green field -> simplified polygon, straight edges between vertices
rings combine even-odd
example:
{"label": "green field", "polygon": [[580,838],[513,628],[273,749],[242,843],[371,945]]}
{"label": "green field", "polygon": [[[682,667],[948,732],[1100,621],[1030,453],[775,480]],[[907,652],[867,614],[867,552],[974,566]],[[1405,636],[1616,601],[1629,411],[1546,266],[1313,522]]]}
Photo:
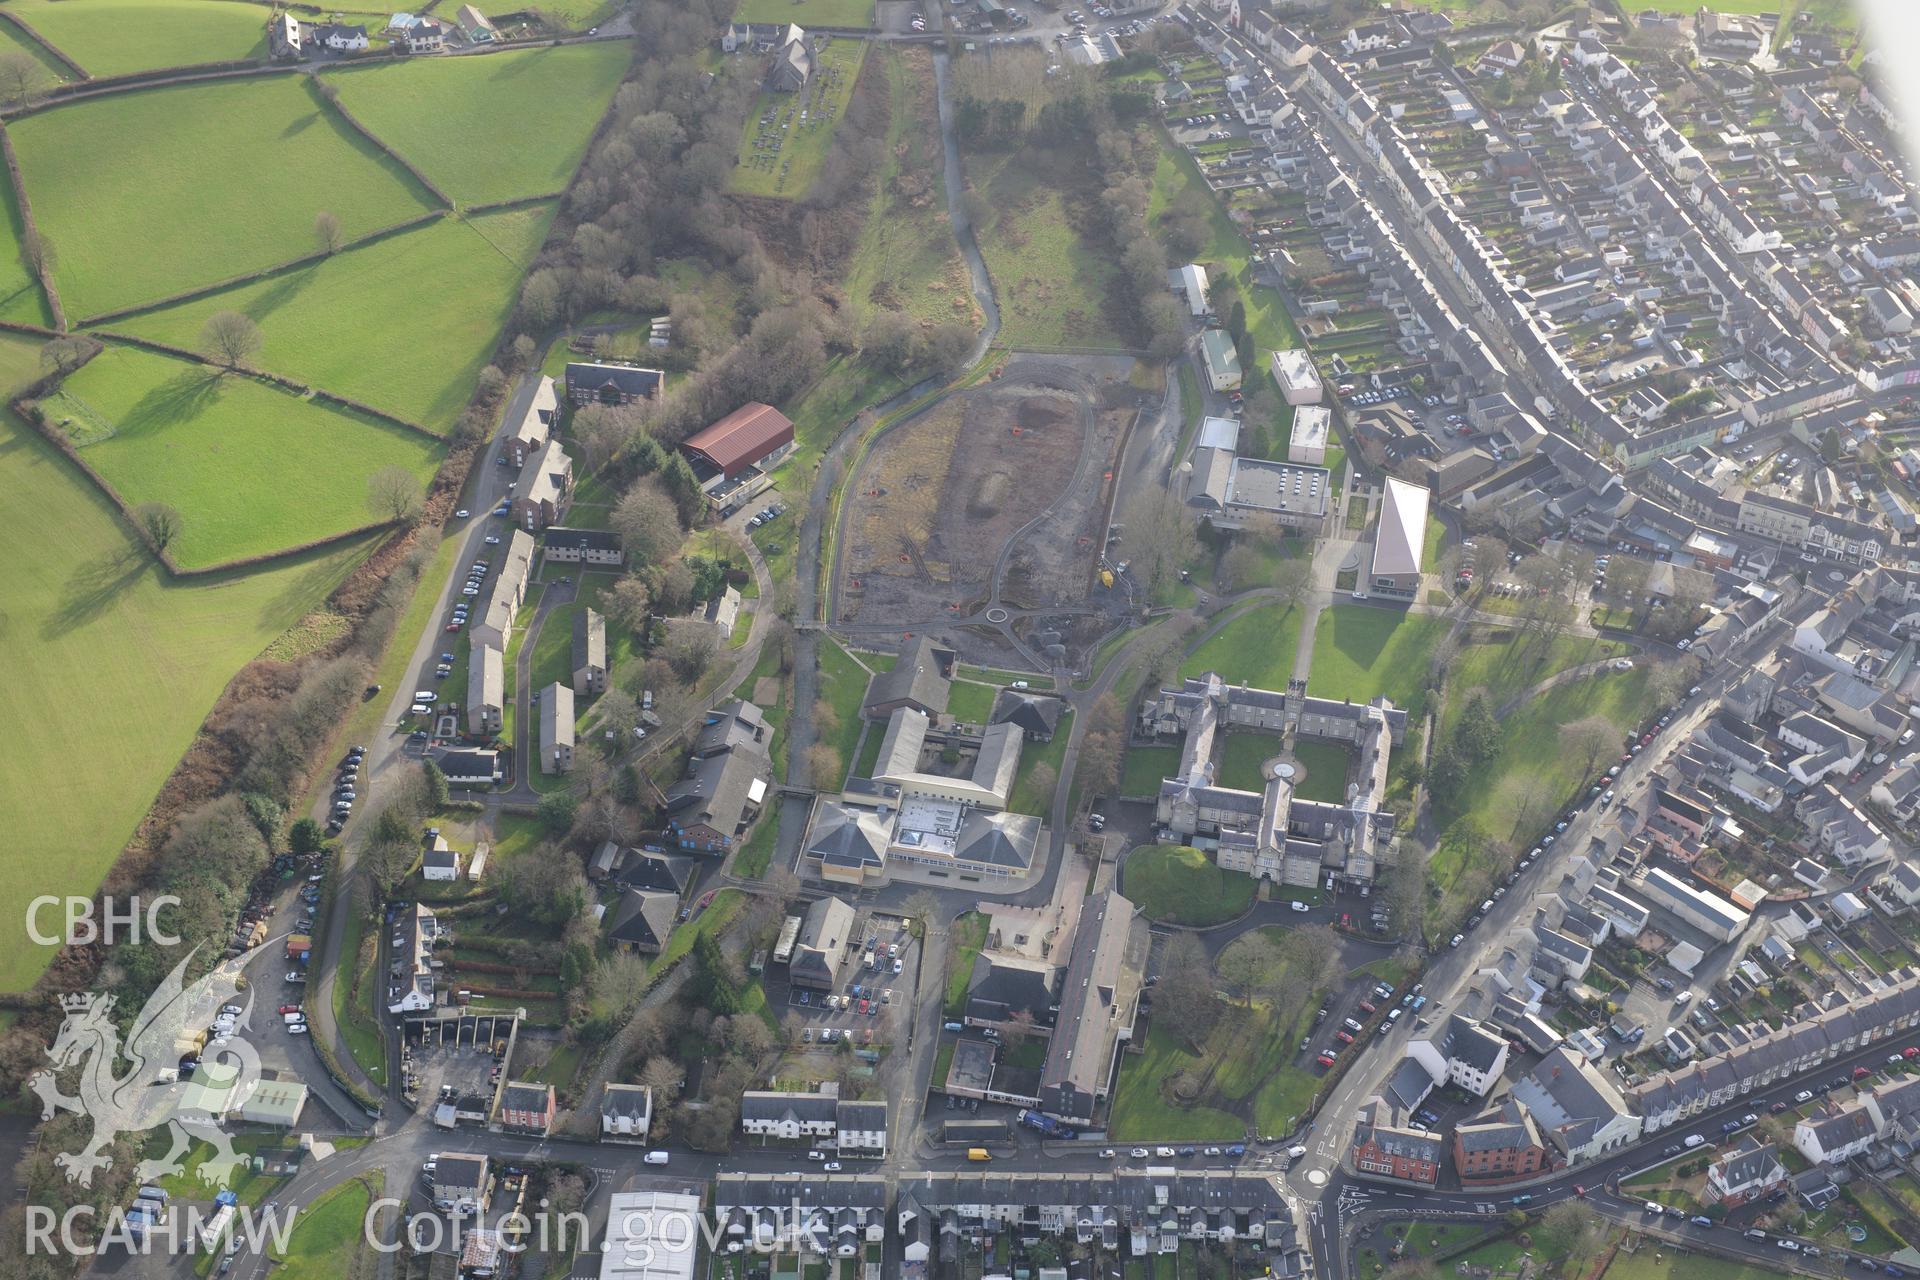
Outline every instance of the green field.
{"label": "green field", "polygon": [[79,63],[95,79],[172,67],[265,57],[266,14],[252,5],[209,0],[8,0],[6,7],[28,21],[41,35]]}
{"label": "green field", "polygon": [[481,57],[423,58],[335,72],[327,78],[354,116],[461,205],[556,193],[565,188],[630,61],[627,46],[619,42],[597,42],[546,49],[504,52]]}
{"label": "green field", "polygon": [[1077,234],[1068,194],[1050,180],[1062,170],[1078,170],[1078,156],[1069,161],[1039,149],[969,153],[965,160],[969,186],[985,198],[990,215],[976,231],[1002,310],[1001,342],[1011,345],[1119,347],[1122,340],[1108,322],[1109,292],[1119,287],[1110,253],[1087,243]]}
{"label": "green field", "polygon": [[[300,257],[315,251],[314,218],[323,210],[335,213],[349,239],[401,221],[428,209],[428,196],[403,169],[321,105],[312,90],[296,77],[272,77],[129,92],[82,101],[27,117],[9,126],[37,223],[60,250],[56,280],[70,320],[158,298]],[[88,0],[64,0],[55,8],[80,7]]]}
{"label": "green field", "polygon": [[885,46],[874,55],[881,61],[868,74],[885,73],[891,108],[887,140],[873,197],[847,272],[845,289],[857,314],[864,318],[883,308],[898,309],[918,321],[978,323],[968,275],[952,234],[945,199],[940,140],[932,95],[932,77],[927,55],[922,50]]}
{"label": "green field", "polygon": [[[805,195],[821,172],[836,129],[845,114],[869,46],[867,40],[837,39],[816,53],[814,74],[801,93],[761,92],[747,114],[730,189],[741,194],[798,198]],[[778,150],[755,145],[762,137],[779,142]]]}
{"label": "green field", "polygon": [[165,501],[182,513],[182,529],[170,552],[181,566],[198,567],[268,553],[376,522],[368,506],[368,477],[385,466],[403,465],[425,482],[434,473],[439,453],[430,441],[404,430],[299,398],[255,379],[126,347],[111,347],[70,377],[44,407],[51,421],[64,416],[114,424],[113,435],[82,448],[81,457],[130,504]]}
{"label": "green field", "polygon": [[0,319],[51,327],[52,316],[35,274],[25,257],[23,249],[24,223],[12,183],[0,184],[0,290]]}
{"label": "green field", "polygon": [[48,84],[74,79],[74,73],[44,46],[10,22],[0,20],[0,52],[23,52],[39,63],[46,73]]}
{"label": "green field", "polygon": [[1269,689],[1285,689],[1293,674],[1301,622],[1299,610],[1277,605],[1264,605],[1242,612],[1205,642],[1179,666],[1181,677],[1197,676],[1210,670],[1231,682]]}
{"label": "green field", "polygon": [[1048,816],[1054,796],[1052,790],[1043,791],[1035,784],[1034,771],[1043,763],[1055,771],[1057,789],[1059,769],[1070,734],[1074,714],[1071,710],[1063,712],[1053,738],[1045,743],[1027,743],[1023,749],[1019,772],[1009,804],[1011,812]]}
{"label": "green field", "polygon": [[1241,873],[1223,871],[1200,850],[1185,846],[1149,845],[1134,850],[1125,861],[1122,880],[1124,894],[1151,920],[1202,927],[1239,917],[1251,905],[1257,888],[1255,880]]}
{"label": "green field", "polygon": [[451,428],[471,394],[476,373],[487,363],[511,310],[519,277],[538,251],[554,210],[548,203],[462,219],[450,217],[263,280],[119,322],[114,328],[180,346],[194,347],[206,318],[216,311],[237,310],[256,319],[264,342],[253,363],[363,402],[440,432]]}
{"label": "green field", "polygon": [[524,0],[477,0],[476,7],[490,19],[509,14],[524,14],[535,7],[549,25],[572,31],[586,30],[603,21],[619,7],[614,0],[562,0],[531,6]]}
{"label": "green field", "polygon": [[875,0],[743,0],[735,14],[735,21],[763,23],[797,23],[804,26],[827,26],[860,27],[871,26]]}
{"label": "green field", "polygon": [[1127,751],[1120,794],[1135,797],[1152,797],[1157,795],[1162,780],[1172,775],[1179,767],[1181,753],[1179,748],[1168,746],[1136,747]]}
{"label": "green field", "polygon": [[[106,497],[26,426],[7,414],[0,421],[0,519],[9,531],[10,562],[0,627],[9,638],[9,678],[0,684],[0,715],[17,730],[0,742],[0,814],[6,814],[11,853],[0,872],[0,910],[18,921],[34,894],[95,891],[231,675],[332,590],[364,551],[364,545],[286,562],[268,571],[172,583],[130,542]],[[22,990],[35,979],[51,953],[22,944],[0,950],[0,989]],[[38,374],[35,345],[0,337],[0,385],[15,386]]]}
{"label": "green field", "polygon": [[1383,695],[1415,717],[1424,703],[1430,652],[1449,627],[1444,619],[1364,606],[1334,605],[1322,611],[1316,629],[1309,689],[1315,696],[1364,702]]}

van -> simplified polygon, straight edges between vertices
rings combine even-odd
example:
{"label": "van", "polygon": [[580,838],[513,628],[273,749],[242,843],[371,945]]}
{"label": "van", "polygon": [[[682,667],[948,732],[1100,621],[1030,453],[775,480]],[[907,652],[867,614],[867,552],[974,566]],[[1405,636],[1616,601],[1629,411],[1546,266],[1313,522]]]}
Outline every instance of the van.
{"label": "van", "polygon": [[1765,1232],[1756,1228],[1754,1229],[1748,1229],[1744,1234],[1746,1238],[1754,1240],[1764,1241],[1767,1237]]}
{"label": "van", "polygon": [[961,1032],[965,1030],[964,1024],[956,1021],[950,1021],[943,1024],[943,1030],[950,1032]]}
{"label": "van", "polygon": [[437,692],[430,690],[416,691],[414,699],[416,703],[430,704],[437,700]]}
{"label": "van", "polygon": [[1703,1144],[1706,1140],[1702,1135],[1696,1134],[1688,1135],[1684,1141],[1684,1146],[1690,1149],[1695,1148]]}
{"label": "van", "polygon": [[646,1153],[644,1157],[644,1162],[649,1165],[665,1165],[669,1163],[669,1153],[663,1150],[653,1150]]}
{"label": "van", "polygon": [[170,1196],[166,1189],[153,1185],[141,1186],[136,1196],[137,1200],[149,1201],[164,1205],[169,1202]]}
{"label": "van", "polygon": [[973,1162],[990,1162],[993,1156],[984,1148],[968,1148],[967,1159]]}
{"label": "van", "polygon": [[1643,1203],[1645,1212],[1652,1214],[1659,1214],[1662,1210],[1662,1206],[1657,1202],[1649,1200]]}

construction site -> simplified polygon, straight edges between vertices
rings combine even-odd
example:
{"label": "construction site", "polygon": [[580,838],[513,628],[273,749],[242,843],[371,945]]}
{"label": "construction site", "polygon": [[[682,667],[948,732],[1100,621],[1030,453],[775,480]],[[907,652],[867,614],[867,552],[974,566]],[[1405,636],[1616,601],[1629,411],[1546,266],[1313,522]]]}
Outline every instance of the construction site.
{"label": "construction site", "polygon": [[1116,451],[1136,410],[1137,396],[1124,380],[1125,361],[1047,357],[1011,361],[996,378],[945,398],[874,439],[849,487],[836,580],[837,620],[841,625],[923,627],[978,623],[986,610],[1083,610],[1098,582]]}

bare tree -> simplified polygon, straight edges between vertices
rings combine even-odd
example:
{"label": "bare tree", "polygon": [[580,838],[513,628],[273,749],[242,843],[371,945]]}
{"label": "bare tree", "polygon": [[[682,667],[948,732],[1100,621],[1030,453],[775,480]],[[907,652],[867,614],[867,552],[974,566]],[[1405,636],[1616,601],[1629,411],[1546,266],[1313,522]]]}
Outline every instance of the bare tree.
{"label": "bare tree", "polygon": [[48,89],[49,77],[44,65],[25,51],[16,50],[0,54],[0,105],[19,106],[36,100]]}
{"label": "bare tree", "polygon": [[403,466],[392,465],[375,472],[369,479],[368,506],[375,514],[387,519],[404,523],[417,519],[421,512],[421,498],[420,483],[413,473]]}
{"label": "bare tree", "polygon": [[58,267],[59,254],[53,241],[37,229],[28,229],[22,236],[22,254],[37,275],[50,277]]}
{"label": "bare tree", "polygon": [[1159,975],[1159,982],[1153,993],[1153,1017],[1187,1044],[1196,1046],[1204,1042],[1219,1014],[1220,1007],[1215,998],[1214,977],[1204,948],[1194,934],[1176,933],[1164,950]]}
{"label": "bare tree", "polygon": [[314,226],[315,237],[322,252],[331,255],[338,252],[344,244],[344,234],[340,220],[333,212],[324,210],[316,215]]}
{"label": "bare tree", "polygon": [[42,369],[49,374],[62,375],[69,373],[81,366],[99,350],[101,345],[98,341],[83,335],[63,335],[47,340],[40,350],[39,357]]}
{"label": "bare tree", "polygon": [[685,1072],[677,1062],[664,1056],[655,1056],[648,1059],[640,1074],[639,1082],[652,1090],[656,1109],[673,1101],[685,1079]]}
{"label": "bare tree", "polygon": [[1129,510],[1126,529],[1133,573],[1142,586],[1149,601],[1156,599],[1161,591],[1175,581],[1182,568],[1197,555],[1199,548],[1194,517],[1188,508],[1168,491],[1156,490],[1136,501]]}
{"label": "bare tree", "polygon": [[218,311],[209,316],[201,330],[202,348],[210,358],[230,369],[243,365],[262,346],[262,337],[255,321],[243,313],[229,309]]}
{"label": "bare tree", "polygon": [[133,509],[134,519],[156,553],[165,552],[181,531],[182,518],[178,510],[166,503],[155,501],[141,504]]}
{"label": "bare tree", "polygon": [[1229,944],[1217,958],[1216,967],[1222,979],[1239,992],[1243,1004],[1250,1006],[1256,989],[1280,963],[1279,952],[1261,933],[1255,932],[1242,935]]}
{"label": "bare tree", "polygon": [[610,592],[603,597],[606,616],[628,631],[643,639],[642,633],[651,614],[651,594],[642,578],[630,575],[618,580]]}
{"label": "bare tree", "polygon": [[808,747],[805,756],[810,781],[816,788],[827,789],[837,788],[843,780],[845,766],[838,751],[832,744],[822,741],[817,741]]}
{"label": "bare tree", "polygon": [[1602,758],[1612,752],[1620,741],[1619,732],[1611,722],[1600,716],[1591,716],[1562,725],[1559,730],[1561,742],[1569,754],[1582,762],[1583,776],[1592,776]]}

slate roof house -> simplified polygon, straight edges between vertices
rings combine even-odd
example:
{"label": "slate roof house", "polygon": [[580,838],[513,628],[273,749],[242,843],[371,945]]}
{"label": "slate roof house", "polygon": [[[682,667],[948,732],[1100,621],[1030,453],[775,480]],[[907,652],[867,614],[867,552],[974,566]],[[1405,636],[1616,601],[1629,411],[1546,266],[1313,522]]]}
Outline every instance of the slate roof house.
{"label": "slate roof house", "polygon": [[839,1102],[837,1084],[825,1081],[816,1093],[797,1093],[781,1091],[748,1091],[742,1094],[740,1106],[741,1127],[748,1135],[793,1140],[805,1137],[833,1137],[837,1129]]}
{"label": "slate roof house", "polygon": [[836,897],[829,896],[817,900],[807,907],[789,964],[789,980],[792,985],[815,990],[829,990],[834,986],[847,950],[853,941],[855,914],[851,905]]}
{"label": "slate roof house", "polygon": [[666,789],[667,828],[680,848],[703,853],[725,853],[743,835],[764,802],[771,766],[768,756],[758,748],[742,746],[703,758],[691,759],[689,772]]}
{"label": "slate roof house", "polygon": [[657,955],[664,949],[675,926],[680,903],[679,894],[629,888],[623,891],[618,901],[608,912],[607,939],[616,947],[646,955]]}
{"label": "slate roof house", "polygon": [[509,1081],[502,1090],[498,1114],[500,1125],[512,1131],[546,1136],[550,1130],[556,1111],[555,1091],[551,1084],[516,1081]]}
{"label": "slate roof house", "polygon": [[628,365],[588,362],[577,362],[566,365],[565,376],[569,402],[577,407],[597,402],[612,405],[630,404],[642,400],[657,400],[663,395],[665,374],[661,371]]}
{"label": "slate roof house", "polygon": [[1532,1073],[1513,1082],[1512,1095],[1532,1112],[1545,1137],[1568,1164],[1582,1161],[1637,1140],[1642,1130],[1641,1118],[1631,1112],[1618,1089],[1583,1056],[1563,1046],[1550,1051]]}
{"label": "slate roof house", "polygon": [[1731,1209],[1768,1194],[1786,1180],[1787,1172],[1771,1143],[1762,1143],[1750,1136],[1743,1139],[1739,1145],[1716,1160],[1709,1166],[1705,1189],[1709,1203],[1720,1203]]}
{"label": "slate roof house", "polygon": [[1041,742],[1050,741],[1056,732],[1064,710],[1064,704],[1059,698],[1006,688],[997,695],[989,721],[991,725],[1011,724],[1018,728],[1028,741]]}
{"label": "slate roof house", "polygon": [[647,1139],[651,1122],[651,1089],[642,1085],[610,1082],[603,1087],[601,1102],[602,1141],[643,1143]]}
{"label": "slate roof house", "polygon": [[607,680],[607,655],[605,618],[594,609],[586,608],[575,614],[572,641],[572,688],[577,695],[586,696],[605,692]]}
{"label": "slate roof house", "polygon": [[863,707],[863,714],[867,719],[886,720],[900,707],[921,711],[937,724],[946,711],[957,655],[953,649],[938,645],[929,637],[921,634],[900,656],[894,667],[873,677]]}

